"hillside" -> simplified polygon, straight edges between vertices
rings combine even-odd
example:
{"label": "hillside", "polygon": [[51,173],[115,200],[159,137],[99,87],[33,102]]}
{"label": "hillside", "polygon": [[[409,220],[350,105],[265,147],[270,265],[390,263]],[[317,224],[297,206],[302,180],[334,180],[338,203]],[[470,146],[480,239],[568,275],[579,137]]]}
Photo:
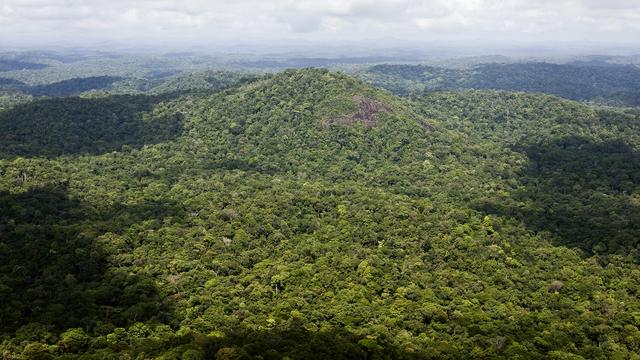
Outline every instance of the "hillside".
{"label": "hillside", "polygon": [[25,156],[42,156],[53,157],[64,154],[99,153],[121,149],[123,145],[138,147],[144,144],[164,141],[177,137],[181,128],[179,113],[166,114],[152,113],[151,110],[155,104],[169,97],[135,96],[126,95],[94,98],[61,98],[40,100],[0,112],[0,156],[6,157]]}
{"label": "hillside", "polygon": [[640,230],[640,209],[637,202],[640,180],[640,113],[635,110],[595,110],[588,106],[546,95],[483,91],[467,91],[452,93],[434,93],[416,98],[425,116],[444,119],[446,127],[463,133],[494,148],[506,148],[526,159],[526,165],[515,172],[513,166],[503,167],[493,175],[500,178],[509,178],[512,183],[497,194],[488,194],[475,205],[487,213],[518,218],[536,231],[550,231],[556,235],[559,243],[580,247],[589,252],[604,253],[616,252],[623,254],[633,249],[633,255],[640,247],[637,236]]}
{"label": "hillside", "polygon": [[[61,98],[24,104],[0,112],[2,139],[19,139],[20,146],[0,146],[0,346],[2,357],[29,358],[296,359],[447,359],[476,358],[577,359],[634,358],[640,350],[640,270],[638,266],[639,133],[637,112],[599,111],[582,104],[550,96],[484,91],[429,94],[411,99],[399,98],[346,75],[322,70],[288,70],[222,89],[160,97]],[[584,224],[596,229],[585,236]]]}
{"label": "hillside", "polygon": [[237,72],[211,71],[203,71],[167,76],[136,78],[138,77],[128,78],[108,76],[81,77],[39,85],[30,85],[13,79],[0,77],[0,109],[9,108],[14,105],[40,99],[49,98],[78,96],[85,97],[97,97],[111,95],[159,95],[201,91],[210,92],[251,80],[247,75]]}
{"label": "hillside", "polygon": [[611,105],[640,106],[640,68],[634,65],[599,62],[577,62],[558,64],[538,62],[520,63],[490,63],[476,65],[466,69],[454,69],[420,65],[374,65],[360,76],[375,85],[385,88],[397,94],[403,95],[421,93],[428,91],[472,89],[489,89],[551,94],[570,99]]}

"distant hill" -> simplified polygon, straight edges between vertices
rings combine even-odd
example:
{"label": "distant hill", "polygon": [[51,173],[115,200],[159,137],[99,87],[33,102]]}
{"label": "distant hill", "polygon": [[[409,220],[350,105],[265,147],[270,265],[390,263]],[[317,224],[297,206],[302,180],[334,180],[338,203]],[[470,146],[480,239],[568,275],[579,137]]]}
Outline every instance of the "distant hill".
{"label": "distant hill", "polygon": [[100,76],[81,78],[76,78],[40,85],[29,85],[11,78],[0,78],[0,109],[44,97],[94,96],[117,95],[159,95],[163,94],[221,90],[220,89],[251,80],[252,77],[240,72],[210,71],[203,71],[183,74],[174,74],[166,77],[136,78],[127,78],[108,76]]}
{"label": "distant hill", "polygon": [[46,68],[49,65],[36,63],[19,61],[19,60],[4,59],[0,59],[0,72],[20,70],[37,70]]}
{"label": "distant hill", "polygon": [[468,69],[450,69],[419,65],[375,65],[361,76],[376,86],[380,86],[400,95],[414,94],[427,91],[473,89],[490,89],[544,93],[551,94],[574,100],[589,101],[602,104],[634,106],[640,106],[640,68],[634,65],[622,65],[591,61],[593,62],[576,62],[568,64],[534,63],[484,64]]}

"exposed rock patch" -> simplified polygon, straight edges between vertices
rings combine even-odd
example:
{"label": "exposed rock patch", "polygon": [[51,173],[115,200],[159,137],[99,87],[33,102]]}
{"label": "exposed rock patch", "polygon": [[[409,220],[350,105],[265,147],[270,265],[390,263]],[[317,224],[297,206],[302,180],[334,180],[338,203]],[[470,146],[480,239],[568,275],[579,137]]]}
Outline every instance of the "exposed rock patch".
{"label": "exposed rock patch", "polygon": [[323,127],[336,124],[343,124],[347,125],[351,124],[360,123],[367,127],[375,127],[379,125],[377,114],[382,111],[388,111],[388,108],[382,103],[378,101],[370,99],[360,95],[355,95],[352,100],[357,104],[358,108],[356,112],[351,115],[345,116],[323,121],[322,123]]}
{"label": "exposed rock patch", "polygon": [[420,126],[423,128],[431,132],[432,132],[436,131],[436,128],[432,125],[421,121]]}

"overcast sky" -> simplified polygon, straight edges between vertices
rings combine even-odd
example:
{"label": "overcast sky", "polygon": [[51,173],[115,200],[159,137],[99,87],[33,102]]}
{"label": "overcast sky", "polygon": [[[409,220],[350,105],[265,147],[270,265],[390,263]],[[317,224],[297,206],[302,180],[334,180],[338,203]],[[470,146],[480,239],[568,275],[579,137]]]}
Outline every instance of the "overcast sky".
{"label": "overcast sky", "polygon": [[318,41],[362,41],[402,39],[412,41],[435,42],[567,42],[593,42],[640,43],[640,0],[183,0],[0,0],[0,44],[88,44],[105,41],[128,43],[160,44],[164,42],[190,44],[238,41],[299,40]]}

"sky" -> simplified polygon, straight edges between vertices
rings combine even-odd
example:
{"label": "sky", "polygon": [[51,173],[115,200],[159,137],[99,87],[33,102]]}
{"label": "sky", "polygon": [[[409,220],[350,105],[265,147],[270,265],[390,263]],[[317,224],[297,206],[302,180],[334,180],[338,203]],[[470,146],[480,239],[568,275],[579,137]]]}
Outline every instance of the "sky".
{"label": "sky", "polygon": [[161,45],[177,44],[190,45],[242,42],[267,44],[271,42],[356,42],[387,45],[395,42],[432,43],[508,43],[525,44],[566,43],[640,44],[640,0],[276,0],[7,0],[0,0],[0,45],[32,45],[36,46],[83,45],[106,43]]}

